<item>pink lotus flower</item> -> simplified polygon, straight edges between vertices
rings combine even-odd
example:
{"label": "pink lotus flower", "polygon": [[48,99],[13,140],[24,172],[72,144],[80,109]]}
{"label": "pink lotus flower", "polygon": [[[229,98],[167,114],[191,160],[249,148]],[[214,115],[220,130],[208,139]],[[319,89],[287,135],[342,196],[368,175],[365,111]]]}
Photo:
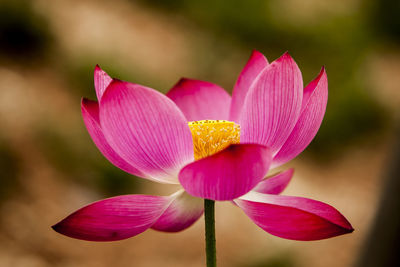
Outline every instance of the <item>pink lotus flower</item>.
{"label": "pink lotus flower", "polygon": [[327,79],[324,67],[316,78],[304,88],[301,73],[295,61],[286,53],[270,64],[261,53],[254,51],[239,77],[234,88],[232,97],[220,87],[214,84],[198,80],[182,79],[165,95],[147,87],[111,78],[96,65],[94,77],[98,102],[82,99],[82,112],[85,124],[94,142],[106,158],[116,166],[130,174],[162,183],[180,184],[183,189],[169,196],[133,195],[123,195],[99,201],[82,208],[52,227],[59,233],[75,238],[94,241],[113,241],[132,237],[150,228],[161,231],[174,232],[180,231],[192,225],[203,213],[203,199],[233,201],[257,225],[272,235],[295,240],[318,240],[352,232],[353,228],[343,215],[330,205],[306,198],[278,195],[285,189],[293,174],[293,168],[265,178],[270,168],[279,166],[294,158],[306,148],[316,134],[324,116],[327,100]]}

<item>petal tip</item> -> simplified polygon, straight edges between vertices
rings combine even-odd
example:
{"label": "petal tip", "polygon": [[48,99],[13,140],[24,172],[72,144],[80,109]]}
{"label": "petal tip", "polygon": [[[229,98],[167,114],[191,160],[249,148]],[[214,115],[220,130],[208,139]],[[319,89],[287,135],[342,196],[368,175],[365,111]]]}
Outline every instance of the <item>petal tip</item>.
{"label": "petal tip", "polygon": [[289,53],[288,51],[287,51],[283,53],[281,57],[280,57],[275,61],[279,62],[283,61],[290,60],[292,61],[293,59]]}
{"label": "petal tip", "polygon": [[94,85],[98,101],[99,100],[101,100],[102,96],[104,93],[107,87],[112,80],[112,79],[105,71],[101,69],[99,65],[97,64],[94,69]]}
{"label": "petal tip", "polygon": [[181,87],[187,83],[192,81],[194,80],[186,77],[181,77],[178,81],[173,87],[173,88],[180,87]]}
{"label": "petal tip", "polygon": [[112,82],[109,84],[113,84],[112,83],[114,84],[119,83],[125,83],[125,82],[119,79],[115,78],[113,78]]}
{"label": "petal tip", "polygon": [[86,107],[85,107],[88,103],[89,99],[85,98],[86,97],[81,97],[80,106],[81,104],[81,109],[82,111],[86,109]]}
{"label": "petal tip", "polygon": [[181,77],[182,78],[178,81],[183,83],[184,82],[185,82],[193,80],[193,79],[185,77]]}
{"label": "petal tip", "polygon": [[173,87],[180,86],[185,85],[185,86],[189,84],[190,86],[190,84],[197,85],[195,84],[209,85],[213,85],[212,83],[205,81],[191,78],[183,77],[177,82],[177,84]]}
{"label": "petal tip", "polygon": [[265,56],[259,51],[255,49],[253,49],[251,54],[250,58],[259,57],[265,58]]}
{"label": "petal tip", "polygon": [[95,77],[97,75],[101,75],[101,74],[109,76],[99,65],[100,64],[96,64],[94,69],[94,73]]}
{"label": "petal tip", "polygon": [[346,233],[350,233],[354,232],[355,229],[353,227],[347,219],[345,217],[345,221],[347,221],[344,223],[348,224],[343,226],[346,231]]}
{"label": "petal tip", "polygon": [[87,99],[89,98],[82,97],[81,100],[81,108],[82,110],[86,110],[93,108],[93,107],[98,105],[98,102],[93,100]]}
{"label": "petal tip", "polygon": [[107,92],[111,91],[110,89],[117,87],[115,86],[120,86],[126,83],[127,82],[114,78],[112,80],[103,94],[104,96]]}
{"label": "petal tip", "polygon": [[342,231],[339,233],[333,236],[332,237],[340,235],[350,234],[354,232],[355,229],[350,225],[349,227],[341,227]]}
{"label": "petal tip", "polygon": [[289,53],[287,50],[284,54],[283,54],[273,62],[272,61],[271,65],[279,64],[277,65],[285,65],[298,68],[297,64],[293,58]]}
{"label": "petal tip", "polygon": [[319,79],[324,76],[327,76],[326,71],[326,70],[325,66],[322,66],[317,78],[318,79]]}
{"label": "petal tip", "polygon": [[63,229],[62,224],[63,221],[61,221],[51,226],[52,229],[56,232],[60,234],[66,235],[65,234],[62,229]]}
{"label": "petal tip", "polygon": [[85,97],[81,97],[81,103],[82,105],[85,104],[93,102],[96,102]]}
{"label": "petal tip", "polygon": [[252,52],[252,54],[262,54],[262,53],[255,49],[253,49]]}

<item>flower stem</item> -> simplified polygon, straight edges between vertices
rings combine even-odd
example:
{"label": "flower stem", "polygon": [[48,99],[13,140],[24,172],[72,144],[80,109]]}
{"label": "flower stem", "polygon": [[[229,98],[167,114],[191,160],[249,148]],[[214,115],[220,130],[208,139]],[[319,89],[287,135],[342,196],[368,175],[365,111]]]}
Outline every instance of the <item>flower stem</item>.
{"label": "flower stem", "polygon": [[207,267],[216,267],[216,250],[215,227],[215,201],[206,199],[204,201],[205,228],[206,254],[206,259]]}

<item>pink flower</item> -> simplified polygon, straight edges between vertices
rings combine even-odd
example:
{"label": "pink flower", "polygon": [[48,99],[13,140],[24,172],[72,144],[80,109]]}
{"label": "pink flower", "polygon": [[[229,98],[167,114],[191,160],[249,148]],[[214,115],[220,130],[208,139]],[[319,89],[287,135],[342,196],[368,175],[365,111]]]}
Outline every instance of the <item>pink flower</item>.
{"label": "pink flower", "polygon": [[232,201],[256,224],[269,233],[284,238],[298,240],[317,240],[352,232],[353,228],[343,215],[330,205],[306,198],[278,195],[285,189],[293,174],[293,168],[266,178],[269,169],[283,164],[295,157],[305,149],[316,134],[324,116],[327,100],[327,79],[324,67],[316,78],[303,89],[301,72],[293,59],[286,53],[270,64],[261,53],[254,51],[240,75],[234,88],[232,97],[219,86],[203,81],[182,79],[165,95],[147,87],[110,78],[103,70],[96,66],[94,76],[98,102],[82,99],[82,112],[85,124],[94,142],[106,158],[116,166],[131,174],[162,183],[180,184],[183,189],[169,196],[131,195],[118,196],[93,203],[73,213],[52,227],[58,232],[73,238],[95,241],[113,241],[132,237],[150,228],[161,231],[172,232],[180,231],[192,225],[203,213],[203,199]]}

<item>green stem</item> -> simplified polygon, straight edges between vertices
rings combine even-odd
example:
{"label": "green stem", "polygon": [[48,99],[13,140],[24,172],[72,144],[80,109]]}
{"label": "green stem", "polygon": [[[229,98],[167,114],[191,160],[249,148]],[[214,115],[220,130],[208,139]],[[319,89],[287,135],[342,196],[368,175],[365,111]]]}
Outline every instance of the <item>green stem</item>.
{"label": "green stem", "polygon": [[215,201],[206,199],[204,201],[205,230],[206,252],[206,259],[207,267],[216,267],[216,250],[215,227]]}

